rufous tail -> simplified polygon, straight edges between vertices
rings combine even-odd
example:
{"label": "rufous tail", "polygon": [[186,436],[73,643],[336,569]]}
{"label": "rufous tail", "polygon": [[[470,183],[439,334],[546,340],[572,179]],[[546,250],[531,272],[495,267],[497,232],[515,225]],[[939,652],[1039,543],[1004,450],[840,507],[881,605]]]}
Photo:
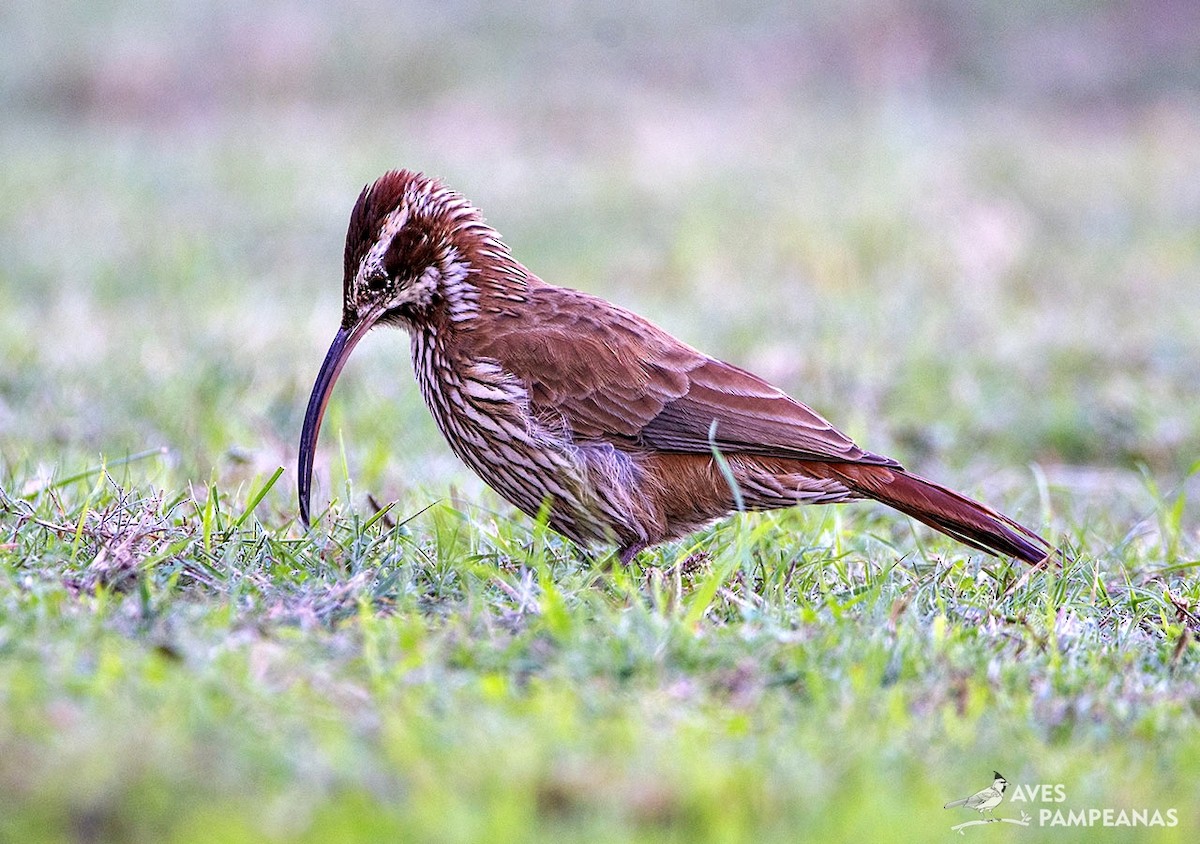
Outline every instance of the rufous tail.
{"label": "rufous tail", "polygon": [[1052,546],[1040,536],[1012,519],[984,505],[950,489],[900,469],[866,464],[827,464],[831,472],[855,492],[888,505],[974,548],[998,556],[1009,556],[1034,564],[1043,562],[1053,551]]}

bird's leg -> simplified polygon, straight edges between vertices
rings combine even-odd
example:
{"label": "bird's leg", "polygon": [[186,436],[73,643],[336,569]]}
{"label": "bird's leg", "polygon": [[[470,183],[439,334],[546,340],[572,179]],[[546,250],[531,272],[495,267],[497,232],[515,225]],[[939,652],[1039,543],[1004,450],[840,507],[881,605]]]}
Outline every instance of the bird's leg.
{"label": "bird's leg", "polygon": [[619,560],[623,566],[628,567],[639,552],[646,547],[646,543],[640,542],[630,544],[620,549],[619,554]]}

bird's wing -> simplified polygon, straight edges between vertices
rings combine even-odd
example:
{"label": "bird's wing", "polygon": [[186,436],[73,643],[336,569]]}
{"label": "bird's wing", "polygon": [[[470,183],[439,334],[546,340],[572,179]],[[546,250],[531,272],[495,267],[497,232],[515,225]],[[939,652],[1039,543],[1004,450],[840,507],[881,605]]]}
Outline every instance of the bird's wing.
{"label": "bird's wing", "polygon": [[709,453],[714,444],[724,452],[780,457],[897,466],[894,461],[862,450],[818,414],[751,373],[698,352],[637,315],[589,295],[561,288],[534,286],[529,292],[531,306],[492,321],[492,329],[478,350],[527,383],[532,413],[562,420],[577,439],[591,439],[674,452]]}
{"label": "bird's wing", "polygon": [[968,798],[968,806],[973,808],[978,807],[997,796],[998,792],[991,786],[980,791]]}

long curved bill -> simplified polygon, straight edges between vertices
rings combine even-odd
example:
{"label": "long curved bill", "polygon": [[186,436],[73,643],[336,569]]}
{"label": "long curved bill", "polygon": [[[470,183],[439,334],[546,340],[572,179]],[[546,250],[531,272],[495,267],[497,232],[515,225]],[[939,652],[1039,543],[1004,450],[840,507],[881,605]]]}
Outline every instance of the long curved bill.
{"label": "long curved bill", "polygon": [[299,445],[298,468],[298,486],[300,515],[303,525],[310,527],[310,498],[312,473],[317,440],[322,420],[335,382],[352,350],[378,319],[382,311],[375,311],[366,315],[350,328],[343,327],[339,329],[327,353],[316,380],[307,406]]}

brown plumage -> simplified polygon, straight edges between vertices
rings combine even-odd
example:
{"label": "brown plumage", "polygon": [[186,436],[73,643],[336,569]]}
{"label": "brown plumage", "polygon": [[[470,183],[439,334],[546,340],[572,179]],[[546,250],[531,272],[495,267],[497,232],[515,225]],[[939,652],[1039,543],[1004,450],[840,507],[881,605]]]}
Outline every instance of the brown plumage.
{"label": "brown plumage", "polygon": [[[531,516],[548,504],[550,526],[579,543],[617,543],[624,563],[645,547],[683,536],[735,510],[738,496],[746,509],[758,510],[868,498],[883,502],[975,548],[1032,562],[1045,560],[1050,546],[1032,531],[982,504],[910,473],[892,459],[864,451],[815,412],[753,374],[699,352],[635,314],[589,294],[546,284],[523,267],[470,203],[435,180],[410,171],[392,171],[362,191],[351,217],[346,243],[343,320],[313,388],[300,443],[300,510],[307,525],[313,454],[322,414],[338,373],[356,343],[376,323],[401,327],[410,333],[414,370],[425,402],[454,452],[505,498]],[[714,459],[714,448],[724,456],[737,493]]]}

